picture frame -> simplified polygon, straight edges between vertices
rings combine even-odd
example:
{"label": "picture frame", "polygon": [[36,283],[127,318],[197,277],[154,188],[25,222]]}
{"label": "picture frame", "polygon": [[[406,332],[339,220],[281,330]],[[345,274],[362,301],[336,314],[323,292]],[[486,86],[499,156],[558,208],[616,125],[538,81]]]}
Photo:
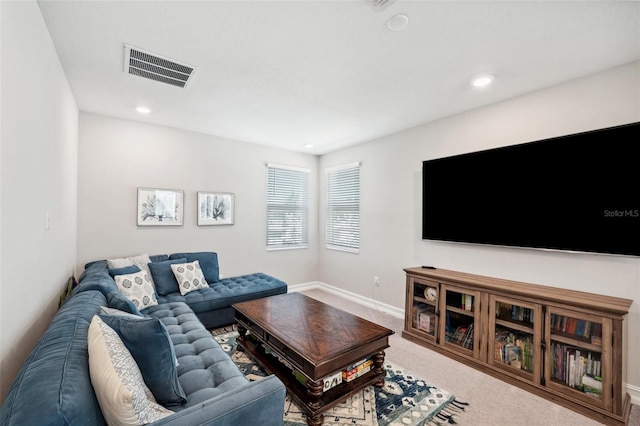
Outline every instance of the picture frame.
{"label": "picture frame", "polygon": [[234,225],[235,206],[234,193],[220,192],[198,192],[197,217],[197,226],[222,225]]}
{"label": "picture frame", "polygon": [[163,189],[147,188],[137,188],[137,226],[179,226],[183,225],[183,218],[184,192],[181,190]]}

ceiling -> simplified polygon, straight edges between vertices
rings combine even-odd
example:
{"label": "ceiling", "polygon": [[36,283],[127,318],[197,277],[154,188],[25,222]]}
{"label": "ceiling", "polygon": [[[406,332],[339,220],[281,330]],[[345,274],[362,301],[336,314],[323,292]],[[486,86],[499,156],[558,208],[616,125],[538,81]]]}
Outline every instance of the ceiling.
{"label": "ceiling", "polygon": [[[375,0],[199,1],[46,1],[38,2],[80,110],[200,132],[231,139],[319,155],[391,134],[411,127],[640,59],[640,3],[635,1],[393,1],[378,6]],[[197,68],[185,89],[124,73],[124,48],[126,44]],[[470,86],[470,79],[483,72],[495,75],[494,84],[481,89]],[[403,30],[388,30],[387,21],[399,13],[408,16],[408,24]],[[134,110],[140,104],[153,110],[144,116]]]}

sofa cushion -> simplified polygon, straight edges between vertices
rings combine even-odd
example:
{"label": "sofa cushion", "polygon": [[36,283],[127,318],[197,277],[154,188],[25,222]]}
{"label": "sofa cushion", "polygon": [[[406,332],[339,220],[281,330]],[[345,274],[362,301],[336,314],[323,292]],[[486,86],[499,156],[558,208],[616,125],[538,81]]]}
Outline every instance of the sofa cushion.
{"label": "sofa cushion", "polygon": [[68,419],[75,419],[75,424],[104,425],[105,421],[95,396],[89,374],[87,343],[88,328],[92,318],[106,302],[104,295],[100,291],[93,290],[74,295],[65,303],[53,318],[46,331],[22,365],[2,405],[0,423],[4,426],[41,425],[45,423],[51,425],[71,424]]}
{"label": "sofa cushion", "polygon": [[171,259],[159,262],[152,262],[148,265],[150,269],[157,294],[164,295],[174,292],[179,291],[178,283],[174,274],[171,268],[172,264],[186,263],[187,262],[186,258],[182,258],[178,259]]}
{"label": "sofa cushion", "polygon": [[208,288],[208,284],[205,279],[198,260],[183,264],[174,264],[170,265],[173,272],[178,283],[179,291],[183,295],[193,291]]}
{"label": "sofa cushion", "polygon": [[173,405],[185,403],[186,398],[178,379],[175,351],[166,328],[157,318],[142,318],[130,316],[119,314],[101,314],[99,318],[116,332],[135,360],[141,372],[145,382],[158,402],[164,405]]}
{"label": "sofa cushion", "polygon": [[210,332],[200,322],[189,306],[182,302],[174,302],[151,307],[144,311],[146,315],[159,319],[166,327],[173,343],[178,361],[178,373],[180,382],[187,396],[187,401],[186,405],[171,408],[178,411],[197,405],[208,399],[244,386],[248,381],[232,360],[212,337]]}
{"label": "sofa cushion", "polygon": [[109,274],[111,277],[115,277],[117,275],[124,275],[131,274],[137,272],[141,270],[138,266],[134,265],[130,265],[132,266],[128,266],[117,268],[112,268],[108,270]]}
{"label": "sofa cushion", "polygon": [[100,291],[106,298],[108,306],[140,316],[142,316],[139,310],[130,299],[120,292],[113,278],[109,275],[106,261],[97,261],[89,264],[82,274],[77,287],[73,290],[72,297],[76,294],[87,291],[96,290]]}
{"label": "sofa cushion", "polygon": [[206,281],[210,284],[219,281],[219,266],[217,253],[213,252],[193,252],[189,253],[175,253],[170,255],[169,258],[172,259],[186,258],[188,263],[198,260],[202,269]]}
{"label": "sofa cushion", "polygon": [[131,300],[138,309],[143,309],[152,306],[157,305],[157,301],[154,288],[150,277],[147,271],[142,270],[133,274],[121,275],[116,275],[114,278],[117,286],[121,293]]}
{"label": "sofa cushion", "polygon": [[287,292],[287,285],[282,281],[276,278],[263,273],[256,273],[241,276],[226,278],[214,283],[209,283],[209,287],[183,295],[178,292],[175,292],[165,296],[158,296],[158,300],[160,304],[172,302],[185,302],[192,308],[195,313],[207,312],[229,307],[233,304],[248,300],[270,296]]}
{"label": "sofa cushion", "polygon": [[88,348],[90,377],[102,412],[109,425],[125,425],[146,424],[170,416],[173,412],[159,405],[146,385],[137,364],[116,332],[104,323],[98,316],[94,316],[90,324],[88,334]]}
{"label": "sofa cushion", "polygon": [[142,255],[134,256],[117,258],[113,258],[107,259],[107,262],[109,269],[120,268],[133,265],[138,266],[142,270],[148,272],[152,285],[153,281],[148,265],[151,261],[149,254],[140,254]]}

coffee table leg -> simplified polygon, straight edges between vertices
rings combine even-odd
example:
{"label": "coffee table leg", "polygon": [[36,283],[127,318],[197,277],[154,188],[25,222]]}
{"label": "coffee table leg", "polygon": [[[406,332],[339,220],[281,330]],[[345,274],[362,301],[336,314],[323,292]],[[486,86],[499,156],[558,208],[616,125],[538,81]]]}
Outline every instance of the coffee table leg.
{"label": "coffee table leg", "polygon": [[[324,384],[322,380],[318,381],[309,380],[306,381],[307,393],[310,398],[309,404],[310,409],[315,410],[320,409],[320,399],[323,393]],[[323,424],[324,415],[320,413],[312,417],[308,415],[307,418],[307,424],[310,426],[319,426]]]}
{"label": "coffee table leg", "polygon": [[[239,324],[237,325],[239,335],[237,339],[241,342],[244,341],[245,338],[248,331],[245,327]],[[238,350],[242,351],[243,349],[241,345],[237,345],[237,350]]]}
{"label": "coffee table leg", "polygon": [[[373,372],[376,374],[384,374],[383,366],[385,357],[385,351],[381,351],[373,355],[373,361],[374,365]],[[374,387],[384,387],[384,376],[382,376],[380,380],[374,383]]]}

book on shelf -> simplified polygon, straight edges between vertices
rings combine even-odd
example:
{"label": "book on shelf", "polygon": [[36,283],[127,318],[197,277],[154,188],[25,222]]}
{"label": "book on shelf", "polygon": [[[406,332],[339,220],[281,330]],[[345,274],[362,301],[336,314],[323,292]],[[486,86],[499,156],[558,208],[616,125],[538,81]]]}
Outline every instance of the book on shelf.
{"label": "book on shelf", "polygon": [[530,323],[533,322],[533,310],[529,308],[524,307],[503,302],[496,302],[496,318],[509,321],[515,321],[526,322]]}
{"label": "book on shelf", "polygon": [[551,329],[554,331],[563,333],[578,337],[590,342],[595,345],[601,345],[602,327],[601,323],[555,314],[551,314]]}
{"label": "book on shelf", "polygon": [[370,371],[373,365],[373,360],[366,358],[348,367],[341,372],[342,376],[342,381],[349,382],[365,374]]}
{"label": "book on shelf", "polygon": [[555,342],[553,342],[551,347],[552,363],[551,377],[571,387],[595,397],[599,397],[602,391],[602,385],[593,382],[602,383],[601,372],[601,364],[600,353],[590,351]]}
{"label": "book on shelf", "polygon": [[533,366],[534,348],[532,335],[524,333],[515,333],[506,329],[502,330],[496,330],[495,351],[495,359],[507,365],[524,370],[529,371],[533,371]]}

